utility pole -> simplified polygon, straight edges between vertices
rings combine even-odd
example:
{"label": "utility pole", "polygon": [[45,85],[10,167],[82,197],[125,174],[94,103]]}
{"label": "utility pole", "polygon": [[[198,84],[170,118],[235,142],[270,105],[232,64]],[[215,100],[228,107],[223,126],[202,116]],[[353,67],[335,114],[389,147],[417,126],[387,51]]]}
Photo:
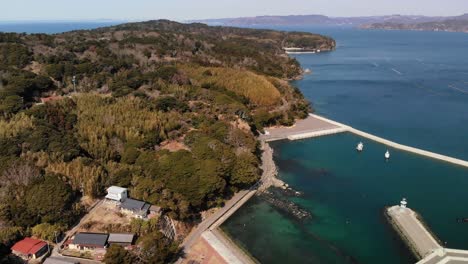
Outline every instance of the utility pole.
{"label": "utility pole", "polygon": [[73,76],[72,81],[74,89],[74,93],[76,93],[76,76]]}

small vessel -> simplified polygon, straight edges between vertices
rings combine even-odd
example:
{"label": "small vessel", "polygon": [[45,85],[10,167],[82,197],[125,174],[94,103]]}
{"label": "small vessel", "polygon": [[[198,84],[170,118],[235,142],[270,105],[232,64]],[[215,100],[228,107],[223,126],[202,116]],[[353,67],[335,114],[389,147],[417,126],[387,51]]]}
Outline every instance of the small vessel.
{"label": "small vessel", "polygon": [[362,152],[364,147],[364,144],[361,142],[359,142],[356,148],[356,149],[358,152]]}
{"label": "small vessel", "polygon": [[388,150],[384,153],[386,154],[384,155],[386,160],[388,160],[390,157],[390,152]]}

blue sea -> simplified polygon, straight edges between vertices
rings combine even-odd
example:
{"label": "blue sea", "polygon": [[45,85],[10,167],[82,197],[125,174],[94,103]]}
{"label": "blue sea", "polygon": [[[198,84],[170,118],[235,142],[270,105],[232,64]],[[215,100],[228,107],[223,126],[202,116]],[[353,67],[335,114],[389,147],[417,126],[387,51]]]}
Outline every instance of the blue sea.
{"label": "blue sea", "polygon": [[[306,221],[298,221],[259,198],[252,199],[222,226],[224,231],[263,263],[412,263],[416,261],[402,242],[385,221],[383,211],[385,206],[398,204],[401,198],[407,197],[410,207],[419,212],[433,231],[447,247],[468,249],[468,224],[457,223],[457,218],[468,218],[468,169],[389,148],[392,156],[388,163],[384,159],[385,146],[348,133],[293,142],[285,141],[273,143],[275,161],[279,169],[279,176],[293,188],[305,194],[300,198],[285,197],[311,212],[312,218]],[[310,68],[313,73],[294,83],[313,104],[317,113],[367,132],[404,144],[468,160],[468,34],[460,33],[393,31],[368,31],[349,28],[281,28],[285,30],[301,30],[329,35],[337,40],[337,51],[295,56],[304,68]],[[365,151],[359,155],[354,147],[360,140],[365,143]]]}
{"label": "blue sea", "polygon": [[[292,142],[282,141],[273,143],[275,161],[279,169],[279,176],[293,188],[304,193],[302,197],[286,197],[312,213],[311,219],[300,222],[255,196],[221,227],[236,241],[263,263],[414,263],[415,259],[384,220],[383,213],[384,206],[397,204],[402,197],[408,198],[409,206],[418,211],[437,236],[449,247],[468,249],[468,224],[457,223],[456,218],[468,218],[468,169],[391,149],[392,158],[386,163],[383,158],[386,146],[347,133],[326,137]],[[316,54],[296,56],[304,68],[310,68],[313,73],[294,83],[313,104],[317,113],[360,129],[397,142],[468,160],[468,34],[458,33],[391,31],[366,31],[349,28],[278,28],[274,29],[308,31],[328,35],[336,39],[338,45],[336,51]],[[83,23],[79,22],[55,23],[0,23],[0,31],[35,33],[58,33],[71,30],[89,29],[112,25],[119,22]],[[359,155],[354,149],[358,141],[365,142],[365,151]]]}
{"label": "blue sea", "polygon": [[84,30],[93,29],[101,27],[105,27],[119,24],[125,22],[119,21],[86,21],[82,22],[76,21],[61,22],[55,21],[32,21],[14,22],[0,21],[0,32],[7,32],[26,33],[30,34],[37,33],[45,33],[50,34],[61,33],[74,30]]}

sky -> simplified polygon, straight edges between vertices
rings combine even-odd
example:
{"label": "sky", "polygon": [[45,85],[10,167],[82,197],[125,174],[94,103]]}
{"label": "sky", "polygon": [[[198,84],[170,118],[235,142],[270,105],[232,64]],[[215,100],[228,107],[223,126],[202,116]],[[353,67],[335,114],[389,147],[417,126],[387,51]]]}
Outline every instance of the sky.
{"label": "sky", "polygon": [[360,16],[397,14],[410,15],[447,16],[468,13],[468,0],[336,0],[81,0],[77,1],[65,0],[1,0],[0,21],[39,20],[97,20],[101,19],[124,20],[168,19],[181,21],[193,19],[222,18],[265,15],[290,15],[321,14],[331,16]]}

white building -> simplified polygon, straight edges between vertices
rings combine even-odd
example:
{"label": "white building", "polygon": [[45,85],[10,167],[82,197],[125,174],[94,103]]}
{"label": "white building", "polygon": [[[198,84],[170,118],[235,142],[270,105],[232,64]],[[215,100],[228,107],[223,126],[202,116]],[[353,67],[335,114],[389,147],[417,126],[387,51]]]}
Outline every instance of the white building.
{"label": "white building", "polygon": [[107,189],[107,194],[105,198],[111,200],[119,202],[121,202],[128,198],[128,192],[127,188],[124,188],[116,186],[112,186]]}

